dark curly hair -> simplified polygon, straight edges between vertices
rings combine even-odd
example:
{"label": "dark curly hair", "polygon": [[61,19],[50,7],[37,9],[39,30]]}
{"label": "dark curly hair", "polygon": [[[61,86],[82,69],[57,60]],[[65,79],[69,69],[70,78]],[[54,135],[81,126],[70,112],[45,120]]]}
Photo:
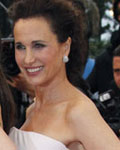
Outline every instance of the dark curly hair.
{"label": "dark curly hair", "polygon": [[72,41],[71,46],[71,50],[69,56],[70,61],[66,64],[67,77],[72,84],[77,86],[80,76],[82,68],[85,62],[83,60],[82,62],[82,57],[84,54],[84,49],[86,49],[86,41],[84,35],[84,28],[83,19],[81,11],[74,6],[72,0],[16,0],[13,4],[9,9],[9,15],[11,19],[12,19],[14,24],[20,19],[24,19],[36,17],[43,17],[49,21],[51,26],[52,31],[57,35],[58,41],[59,42],[64,42],[69,38],[67,37],[71,37]]}

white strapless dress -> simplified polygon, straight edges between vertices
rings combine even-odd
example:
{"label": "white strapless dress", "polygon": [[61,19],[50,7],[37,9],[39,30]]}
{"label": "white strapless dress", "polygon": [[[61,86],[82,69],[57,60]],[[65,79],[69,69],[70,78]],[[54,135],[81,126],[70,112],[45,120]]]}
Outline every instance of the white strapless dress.
{"label": "white strapless dress", "polygon": [[68,150],[68,148],[61,142],[50,137],[34,132],[30,132],[17,129],[18,128],[13,127],[10,131],[10,132],[9,136],[16,145],[17,146],[17,150]]}

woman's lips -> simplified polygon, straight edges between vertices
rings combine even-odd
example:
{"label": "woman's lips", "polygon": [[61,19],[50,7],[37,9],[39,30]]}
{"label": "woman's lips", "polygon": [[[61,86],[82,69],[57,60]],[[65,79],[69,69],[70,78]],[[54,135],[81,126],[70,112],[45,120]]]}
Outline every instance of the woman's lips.
{"label": "woman's lips", "polygon": [[27,73],[30,75],[35,75],[41,71],[42,69],[43,71],[43,66],[39,66],[41,67],[35,67],[31,68],[33,67],[26,68]]}

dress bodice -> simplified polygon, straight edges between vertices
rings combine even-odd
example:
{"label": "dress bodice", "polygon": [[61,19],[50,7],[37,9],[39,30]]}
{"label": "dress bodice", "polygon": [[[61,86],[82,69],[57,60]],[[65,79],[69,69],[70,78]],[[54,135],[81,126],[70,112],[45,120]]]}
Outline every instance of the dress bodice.
{"label": "dress bodice", "polygon": [[18,128],[13,127],[11,130],[9,135],[10,137],[16,145],[17,146],[17,150],[68,150],[68,148],[61,142],[45,135],[34,132],[30,132],[17,129]]}

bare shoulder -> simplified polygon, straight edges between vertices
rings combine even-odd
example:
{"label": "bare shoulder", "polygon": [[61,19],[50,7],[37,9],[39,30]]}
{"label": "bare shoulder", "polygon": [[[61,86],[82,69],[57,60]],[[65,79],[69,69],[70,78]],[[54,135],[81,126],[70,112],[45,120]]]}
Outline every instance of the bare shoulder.
{"label": "bare shoulder", "polygon": [[99,114],[99,113],[95,105],[92,101],[93,100],[91,100],[85,95],[81,92],[78,96],[77,99],[73,100],[70,104],[71,106],[69,110],[69,115],[70,119],[75,120],[77,118],[78,121],[78,118],[76,117],[80,116],[78,117],[82,119],[82,117],[88,116],[96,113]]}
{"label": "bare shoulder", "polygon": [[[97,150],[101,149],[108,150],[120,150],[120,143],[118,139],[110,128],[107,124],[103,119],[100,114],[95,105],[89,98],[84,95],[85,94],[79,93],[81,94],[77,97],[79,98],[75,100],[70,103],[69,111],[68,115],[69,125],[76,140],[82,143],[86,150],[88,149]],[[92,142],[92,146],[91,144]]]}
{"label": "bare shoulder", "polygon": [[92,123],[93,123],[93,124],[99,120],[102,120],[102,118],[98,110],[93,102],[86,96],[82,93],[81,92],[78,96],[78,98],[72,101],[71,102],[69,108],[68,119],[72,127],[76,127],[73,129],[75,129],[79,128],[79,132],[82,131],[84,131],[82,130],[86,128],[84,127],[89,127],[88,125]]}

